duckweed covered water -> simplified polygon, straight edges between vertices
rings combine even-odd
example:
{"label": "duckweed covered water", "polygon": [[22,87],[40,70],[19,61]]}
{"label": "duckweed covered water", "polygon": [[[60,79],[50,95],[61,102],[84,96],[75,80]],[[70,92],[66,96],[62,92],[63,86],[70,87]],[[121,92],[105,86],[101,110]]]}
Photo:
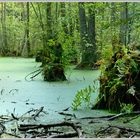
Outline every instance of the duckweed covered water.
{"label": "duckweed covered water", "polygon": [[[20,115],[24,113],[32,108],[39,108],[42,106],[44,106],[48,113],[47,117],[40,121],[46,121],[48,122],[61,120],[65,117],[61,115],[58,115],[58,112],[68,107],[70,107],[73,100],[77,91],[91,84],[94,80],[98,78],[100,74],[100,71],[96,70],[91,71],[87,70],[75,70],[71,67],[66,69],[66,76],[68,80],[63,82],[49,82],[43,81],[41,74],[34,79],[34,80],[29,82],[25,80],[25,76],[31,72],[37,69],[38,69],[41,64],[40,63],[36,63],[34,59],[20,58],[0,58],[0,103],[1,109],[0,114],[6,114],[10,113],[15,112],[15,114]],[[95,110],[91,111],[86,108],[82,108],[77,111],[73,111],[70,109],[69,113],[75,113],[77,117],[92,116],[98,116],[108,114],[108,112],[99,110]],[[94,101],[96,99],[97,95],[98,94],[93,94]]]}

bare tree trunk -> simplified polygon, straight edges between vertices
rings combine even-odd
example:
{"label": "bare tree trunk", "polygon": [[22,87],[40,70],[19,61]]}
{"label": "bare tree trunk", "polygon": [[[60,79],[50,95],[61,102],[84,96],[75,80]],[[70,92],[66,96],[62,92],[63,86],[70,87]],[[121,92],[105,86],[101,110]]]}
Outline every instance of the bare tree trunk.
{"label": "bare tree trunk", "polygon": [[2,29],[2,55],[7,55],[8,51],[8,47],[7,34],[6,21],[6,3],[1,3],[2,5],[2,15],[1,19]]}
{"label": "bare tree trunk", "polygon": [[72,16],[71,18],[72,10],[71,12],[72,8],[70,1],[68,4],[69,12],[69,35],[71,35],[72,37],[73,33],[73,28],[74,24],[73,26]]}
{"label": "bare tree trunk", "polygon": [[64,30],[65,34],[68,34],[68,29],[66,19],[66,11],[65,2],[61,2],[61,23]]}
{"label": "bare tree trunk", "polygon": [[47,41],[53,37],[52,34],[52,11],[51,13],[52,8],[50,7],[52,7],[52,3],[51,2],[47,2],[46,5],[46,14],[47,18],[46,16],[47,30],[47,40],[45,41]]}
{"label": "bare tree trunk", "polygon": [[128,3],[126,2],[122,2],[121,5],[122,11],[120,13],[121,20],[120,33],[120,43],[126,46],[128,42],[128,37],[127,39],[128,35],[127,32],[128,34],[128,20],[127,22],[128,18],[128,8],[127,7]]}
{"label": "bare tree trunk", "polygon": [[86,57],[84,52],[86,51],[85,48],[86,50],[87,39],[88,41],[87,32],[86,17],[85,13],[84,4],[85,3],[80,3],[82,2],[78,3],[79,13],[80,26],[80,30],[81,42],[82,58],[82,60],[80,61],[85,62],[86,61]]}
{"label": "bare tree trunk", "polygon": [[116,15],[116,6],[114,2],[111,2],[111,22],[110,20],[111,24],[111,28],[112,40],[111,38],[112,42],[112,47],[113,53],[115,53],[115,49],[116,47],[114,43],[115,43],[117,39],[115,33],[115,29]]}
{"label": "bare tree trunk", "polygon": [[132,5],[133,9],[131,13],[131,10],[129,14],[128,14],[130,19],[128,23],[128,44],[133,41],[131,34],[133,26],[134,21],[135,22],[133,18],[132,20],[132,16],[136,13],[135,12],[136,3],[132,3]]}
{"label": "bare tree trunk", "polygon": [[27,23],[26,27],[26,31],[27,41],[27,48],[28,58],[30,55],[30,50],[31,52],[30,45],[30,41],[29,37],[30,35],[29,28],[30,14],[30,6],[28,1],[26,5],[27,15],[26,14],[27,20],[26,18],[27,22],[26,25]]}
{"label": "bare tree trunk", "polygon": [[88,47],[88,49],[89,57],[90,57],[88,61],[91,63],[95,63],[97,61],[97,57],[96,50],[97,50],[96,45],[96,40],[95,25],[95,5],[94,2],[91,8],[90,6],[88,10],[89,14],[88,27],[88,32],[89,44],[90,44],[92,45]]}
{"label": "bare tree trunk", "polygon": [[86,13],[85,15],[84,3],[78,3],[79,12],[80,26],[81,43],[81,47],[82,57],[81,62],[77,68],[93,68],[94,64],[95,63],[97,58],[96,51],[95,33],[95,19],[94,4],[92,8],[89,8],[89,16],[88,25],[87,27]]}

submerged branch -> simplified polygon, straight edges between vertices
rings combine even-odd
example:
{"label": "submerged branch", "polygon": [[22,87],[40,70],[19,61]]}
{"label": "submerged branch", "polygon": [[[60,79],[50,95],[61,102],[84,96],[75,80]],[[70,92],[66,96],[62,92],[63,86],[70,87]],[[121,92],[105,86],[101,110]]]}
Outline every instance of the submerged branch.
{"label": "submerged branch", "polygon": [[[36,70],[30,73],[26,76],[25,75],[25,80],[28,81],[32,81],[33,79],[34,78],[38,75],[44,70],[40,69],[37,69],[39,70]],[[30,80],[26,79],[29,78],[30,78]],[[32,75],[34,76],[31,76]]]}

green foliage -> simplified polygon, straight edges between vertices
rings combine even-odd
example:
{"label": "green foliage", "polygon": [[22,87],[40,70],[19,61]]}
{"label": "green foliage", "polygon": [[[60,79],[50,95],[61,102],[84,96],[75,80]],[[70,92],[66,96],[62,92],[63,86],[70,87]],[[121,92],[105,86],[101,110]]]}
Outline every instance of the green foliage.
{"label": "green foliage", "polygon": [[127,91],[127,93],[133,95],[134,96],[136,92],[135,89],[134,85],[133,87],[132,85]]}
{"label": "green foliage", "polygon": [[96,80],[94,81],[92,87],[90,84],[87,88],[86,86],[85,88],[78,91],[77,92],[75,97],[72,103],[72,108],[73,110],[77,110],[78,108],[79,107],[83,105],[83,104],[87,106],[87,107],[91,107],[89,106],[93,104],[93,103],[91,99],[91,97],[93,93],[97,93],[98,91],[99,83],[100,82]]}
{"label": "green foliage", "polygon": [[[137,104],[137,102],[139,99],[139,89],[138,87],[140,75],[139,73],[140,61],[139,52],[138,54],[136,50],[130,50],[130,53],[126,47],[123,46],[115,53],[114,54],[110,60],[110,64],[108,61],[108,64],[106,63],[101,75],[100,80],[100,85],[101,85],[100,89],[100,93],[98,102],[95,106],[99,106],[97,104],[102,108],[108,109],[113,111],[122,112],[127,112],[125,111],[131,112],[134,108],[135,106],[136,108],[138,107],[133,104]],[[104,104],[105,105],[104,107],[100,104]]]}
{"label": "green foliage", "polygon": [[55,41],[53,39],[49,39],[47,43],[48,46],[51,47],[49,46],[54,46],[55,45]]}
{"label": "green foliage", "polygon": [[121,103],[120,105],[121,109],[120,112],[123,113],[131,113],[133,110],[135,105],[133,104],[129,104]]}

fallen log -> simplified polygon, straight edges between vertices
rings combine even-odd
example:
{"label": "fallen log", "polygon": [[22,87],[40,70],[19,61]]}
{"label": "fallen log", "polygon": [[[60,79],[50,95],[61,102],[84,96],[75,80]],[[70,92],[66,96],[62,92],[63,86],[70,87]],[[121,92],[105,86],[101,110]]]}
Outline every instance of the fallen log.
{"label": "fallen log", "polygon": [[105,116],[94,117],[90,116],[92,117],[84,117],[78,119],[98,119],[105,118],[109,118],[114,116],[116,115],[109,115]]}
{"label": "fallen log", "polygon": [[62,112],[58,112],[58,114],[66,116],[68,116],[76,118],[76,115],[74,114],[66,113]]}
{"label": "fallen log", "polygon": [[123,117],[129,115],[129,116],[132,115],[136,115],[140,114],[140,111],[133,111],[135,112],[125,113],[121,113],[113,116],[107,119],[107,121],[111,121],[116,119],[120,117]]}
{"label": "fallen log", "polygon": [[66,133],[54,135],[49,136],[48,138],[68,138],[77,137],[78,136],[76,132],[68,132]]}
{"label": "fallen log", "polygon": [[79,126],[72,122],[69,122],[65,121],[63,122],[51,124],[45,124],[47,125],[43,124],[37,124],[39,125],[35,124],[22,124],[19,126],[18,127],[19,130],[22,131],[26,131],[30,129],[36,129],[41,128],[48,129],[52,127],[57,127],[66,126],[70,126],[71,127],[76,131],[79,138],[83,137],[83,132],[81,131]]}

